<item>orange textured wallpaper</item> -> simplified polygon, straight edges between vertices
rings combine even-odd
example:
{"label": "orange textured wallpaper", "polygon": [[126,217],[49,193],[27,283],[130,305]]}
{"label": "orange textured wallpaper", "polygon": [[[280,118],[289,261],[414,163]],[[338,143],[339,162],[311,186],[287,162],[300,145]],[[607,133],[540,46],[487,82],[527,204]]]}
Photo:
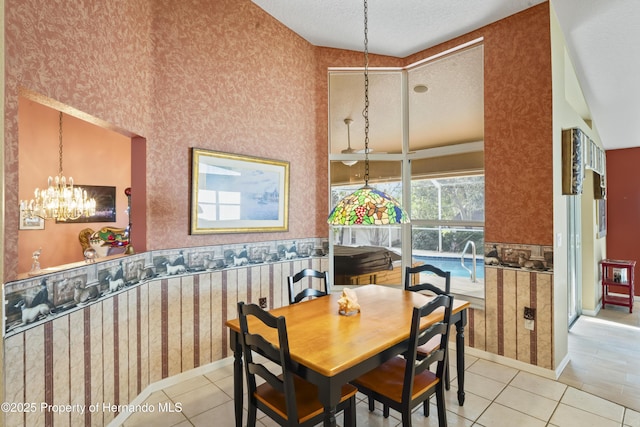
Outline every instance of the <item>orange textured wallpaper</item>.
{"label": "orange textured wallpaper", "polygon": [[543,4],[487,27],[485,35],[485,235],[485,241],[553,245],[553,160],[551,54],[549,4]]}
{"label": "orange textured wallpaper", "polygon": [[543,3],[500,21],[407,58],[406,65],[480,37],[484,37],[485,121],[485,241],[546,245],[553,245],[552,92],[550,27],[549,4]]}
{"label": "orange textured wallpaper", "polygon": [[[5,0],[6,41],[5,196],[5,280],[11,279],[17,270],[18,178],[17,106],[19,89],[24,88],[62,103],[146,139],[146,195],[147,250],[327,235],[327,73],[327,66],[362,65],[362,53],[312,47],[248,0],[190,1],[113,0],[97,8],[92,3],[63,0],[53,3],[30,0]],[[482,35],[485,39],[485,89],[486,241],[550,245],[552,241],[551,75],[550,62],[549,7],[546,3],[437,47],[405,59],[371,57],[371,66],[401,66]],[[189,147],[197,147],[291,161],[289,229],[288,233],[209,235],[189,236]]]}
{"label": "orange textured wallpaper", "polygon": [[[315,48],[286,28],[248,0],[188,1],[115,0],[99,7],[91,3],[68,0],[52,3],[35,0],[6,0],[6,40],[5,219],[5,279],[11,279],[16,271],[18,219],[18,157],[17,106],[19,89],[24,88],[57,101],[146,139],[146,184],[147,250],[215,244],[320,236],[327,235],[326,137],[319,143],[318,129],[327,126],[316,122],[317,92]],[[190,236],[188,232],[189,204],[189,147],[196,147],[284,160],[291,162],[289,231],[285,233],[210,235]]]}
{"label": "orange textured wallpaper", "polygon": [[[640,218],[640,174],[638,167],[640,163],[640,148],[612,150],[606,151],[607,176],[607,258],[637,261],[635,272],[635,279],[637,283],[640,272],[638,264],[640,264],[640,248],[637,243],[640,239],[640,227],[638,227],[638,218]],[[636,285],[635,295],[640,295],[640,286]]]}
{"label": "orange textured wallpaper", "polygon": [[151,88],[152,45],[149,35],[152,21],[150,2],[146,0],[112,1],[101,5],[70,0],[55,2],[43,2],[36,0],[6,0],[5,5],[5,155],[4,270],[5,280],[13,278],[17,272],[19,202],[18,189],[18,102],[20,90],[25,89],[70,106],[133,133],[144,135],[150,130],[151,105]]}
{"label": "orange textured wallpaper", "polygon": [[[148,233],[155,237],[147,239],[149,250],[167,247],[183,247],[326,235],[326,227],[318,229],[316,225],[326,214],[326,194],[317,194],[308,186],[326,175],[326,163],[319,159],[314,130],[318,126],[312,113],[315,106],[314,56],[312,46],[250,2],[243,1],[221,1],[161,2],[155,13],[152,31],[154,50],[153,116],[150,133],[147,137],[147,213]],[[290,161],[289,232],[264,234],[188,235],[189,196],[190,180],[188,176],[190,147],[195,147]],[[156,237],[165,235],[167,240]]]}

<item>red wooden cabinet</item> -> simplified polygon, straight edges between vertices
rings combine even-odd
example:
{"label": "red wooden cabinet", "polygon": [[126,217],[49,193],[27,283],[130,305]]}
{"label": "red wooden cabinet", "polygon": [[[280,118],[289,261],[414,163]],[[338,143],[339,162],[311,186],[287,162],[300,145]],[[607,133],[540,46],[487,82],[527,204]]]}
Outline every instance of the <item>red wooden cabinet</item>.
{"label": "red wooden cabinet", "polygon": [[629,307],[630,314],[632,313],[634,296],[634,270],[636,261],[603,259],[601,262],[602,272],[602,285],[603,291],[602,306],[603,310],[607,304]]}

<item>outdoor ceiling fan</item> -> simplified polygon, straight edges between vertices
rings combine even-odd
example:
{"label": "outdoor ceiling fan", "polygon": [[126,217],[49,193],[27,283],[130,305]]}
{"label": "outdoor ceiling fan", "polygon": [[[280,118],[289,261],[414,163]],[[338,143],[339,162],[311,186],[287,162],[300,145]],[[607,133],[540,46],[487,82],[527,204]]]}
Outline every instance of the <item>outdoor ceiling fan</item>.
{"label": "outdoor ceiling fan", "polygon": [[[356,150],[351,147],[350,142],[350,126],[354,119],[349,118],[345,118],[343,122],[347,125],[348,143],[348,147],[340,152],[343,154],[352,154],[356,153],[361,154],[365,153],[365,149]],[[357,160],[346,160],[341,162],[348,166],[352,166],[357,163]],[[371,153],[373,150],[369,148],[367,153]]]}

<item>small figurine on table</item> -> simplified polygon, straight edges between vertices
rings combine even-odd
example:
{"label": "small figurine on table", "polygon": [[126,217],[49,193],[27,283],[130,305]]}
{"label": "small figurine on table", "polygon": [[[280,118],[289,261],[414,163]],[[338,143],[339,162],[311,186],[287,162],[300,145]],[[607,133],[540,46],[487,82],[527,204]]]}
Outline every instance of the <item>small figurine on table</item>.
{"label": "small figurine on table", "polygon": [[341,298],[338,300],[339,312],[340,315],[350,316],[355,314],[360,313],[360,308],[355,291],[345,288],[342,293]]}
{"label": "small figurine on table", "polygon": [[32,262],[31,271],[33,272],[37,272],[41,270],[40,265],[39,258],[41,254],[41,248],[40,248],[32,253]]}

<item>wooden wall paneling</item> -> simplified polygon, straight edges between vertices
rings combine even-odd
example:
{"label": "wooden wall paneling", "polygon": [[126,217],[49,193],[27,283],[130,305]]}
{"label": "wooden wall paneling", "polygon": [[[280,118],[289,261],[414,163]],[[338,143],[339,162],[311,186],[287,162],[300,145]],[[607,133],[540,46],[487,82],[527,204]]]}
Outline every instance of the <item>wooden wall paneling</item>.
{"label": "wooden wall paneling", "polygon": [[180,278],[181,282],[180,286],[181,290],[181,316],[180,320],[181,332],[181,364],[179,372],[183,372],[194,368],[195,334],[195,329],[199,326],[194,323],[194,275],[185,275]]}
{"label": "wooden wall paneling", "polygon": [[236,268],[221,272],[223,273],[223,303],[227,306],[223,308],[224,312],[221,328],[224,328],[224,323],[228,320],[237,317],[237,302],[239,301],[238,296],[238,287],[242,286],[238,281]]}
{"label": "wooden wall paneling", "polygon": [[[15,403],[24,402],[34,402],[39,403],[45,401],[44,389],[45,391],[44,374],[45,355],[44,346],[44,326],[40,325],[25,331],[25,352],[24,356],[25,376],[25,393],[24,400],[19,400]],[[39,411],[25,413],[25,424],[34,426],[37,425],[45,425],[44,411]]]}
{"label": "wooden wall paneling", "polygon": [[200,340],[201,320],[205,320],[200,318],[200,280],[201,274],[197,274],[193,276],[192,290],[193,294],[193,358],[193,367],[197,367],[201,366],[200,361],[200,355],[201,351],[200,346]]}
{"label": "wooden wall paneling", "polygon": [[321,269],[324,271],[328,271],[329,269],[329,261],[328,257],[324,257],[320,258]]}
{"label": "wooden wall paneling", "polygon": [[517,359],[517,324],[522,321],[522,316],[517,310],[517,306],[511,302],[516,301],[517,287],[515,283],[503,286],[502,310],[503,326],[502,355],[513,359]]}
{"label": "wooden wall paneling", "polygon": [[[114,390],[118,397],[117,402],[119,404],[129,403],[130,399],[128,392],[129,365],[128,354],[128,348],[129,344],[128,335],[128,298],[126,292],[121,292],[114,297],[114,303],[116,300],[118,305],[117,318],[114,311],[114,316],[117,323],[118,333],[117,340],[113,339],[116,346],[114,353],[114,362],[117,363],[114,375],[117,382],[117,388]],[[111,419],[117,414],[110,413],[106,413],[105,418]],[[115,399],[111,401],[107,400],[107,402],[116,402]]]}
{"label": "wooden wall paneling", "polygon": [[163,339],[167,344],[163,350],[166,354],[168,362],[168,370],[165,376],[164,372],[162,377],[172,376],[182,372],[182,341],[181,337],[182,331],[182,306],[183,302],[181,292],[183,291],[181,285],[182,277],[168,278],[167,306],[168,312],[166,338]]}
{"label": "wooden wall paneling", "polygon": [[[127,292],[120,292],[114,300],[118,300],[118,315],[117,319],[118,325],[118,340],[115,342],[117,346],[117,372],[118,388],[115,390],[118,396],[118,404],[129,403],[137,395],[129,396],[129,342],[130,344],[129,335],[129,301]],[[115,415],[111,413],[106,415],[110,418]]]}
{"label": "wooden wall paneling", "polygon": [[518,272],[517,293],[515,301],[516,308],[516,312],[520,314],[522,320],[517,323],[517,347],[518,345],[517,360],[527,363],[530,363],[531,357],[531,336],[534,332],[527,330],[524,326],[524,322],[523,318],[524,312],[524,307],[531,307],[531,293],[529,277],[531,273],[525,272]]}
{"label": "wooden wall paneling", "polygon": [[504,355],[505,351],[505,342],[516,341],[516,335],[513,330],[514,329],[506,324],[514,317],[506,315],[511,312],[508,308],[513,300],[508,299],[510,295],[515,295],[517,283],[516,278],[516,271],[509,269],[504,269],[500,268],[498,272],[499,302],[497,308],[497,313],[499,324],[498,334],[499,350],[497,354]]}
{"label": "wooden wall paneling", "polygon": [[[68,314],[69,324],[74,326],[70,328],[69,343],[70,347],[69,356],[69,365],[67,369],[69,372],[69,382],[70,404],[86,406],[85,393],[86,381],[85,382],[87,366],[89,361],[85,352],[85,340],[88,336],[89,332],[85,327],[85,312],[89,311],[88,307]],[[70,425],[76,426],[85,424],[85,415],[75,411],[70,414]]]}
{"label": "wooden wall paneling", "polygon": [[138,394],[143,390],[151,383],[150,376],[152,365],[152,361],[150,353],[150,342],[149,295],[151,286],[159,287],[157,281],[153,281],[144,284],[138,287],[138,299],[137,320],[139,324],[138,329],[139,335],[138,366],[138,371],[136,380],[137,384]]}
{"label": "wooden wall paneling", "polygon": [[[103,303],[98,303],[88,306],[90,325],[90,339],[89,360],[85,360],[85,363],[89,363],[91,368],[89,389],[90,393],[89,404],[108,402],[103,393],[104,388],[103,375],[104,370],[103,359],[104,352],[102,335],[104,331],[102,322],[103,316]],[[92,425],[104,426],[102,410],[90,415]],[[112,353],[107,357],[114,357]],[[113,327],[109,324],[109,328]],[[85,388],[85,395],[87,391]]]}
{"label": "wooden wall paneling", "polygon": [[224,336],[223,351],[223,357],[231,355],[229,348],[229,341],[228,332],[224,326],[226,321],[230,319],[237,318],[237,302],[239,301],[237,287],[241,287],[243,285],[238,281],[237,274],[237,269],[230,269],[222,272],[223,276],[223,305],[227,305],[223,309],[224,313],[220,327],[222,331],[222,335]]}
{"label": "wooden wall paneling", "polygon": [[147,325],[148,329],[148,347],[149,384],[159,381],[163,378],[162,371],[163,373],[162,365],[163,361],[162,348],[163,333],[162,332],[162,288],[166,286],[166,279],[163,279],[149,284],[148,289],[148,298],[147,317],[148,321]]}
{"label": "wooden wall paneling", "polygon": [[[236,278],[236,282],[228,282],[229,284],[233,283],[237,283],[237,297],[236,302],[244,301],[246,303],[250,303],[249,298],[250,297],[249,292],[250,283],[248,282],[249,276],[249,268],[239,268],[235,270]],[[233,312],[233,317],[237,317],[237,307],[238,306],[234,305],[234,310],[229,311],[229,317]],[[228,286],[228,292],[232,292],[234,286]]]}
{"label": "wooden wall paneling", "polygon": [[[117,296],[112,298],[108,298],[101,302],[102,308],[102,318],[100,319],[101,325],[104,325],[102,337],[100,337],[101,343],[98,343],[92,339],[91,343],[93,347],[101,344],[102,350],[102,370],[100,371],[102,378],[104,402],[109,402],[115,404],[119,403],[119,385],[117,390],[115,385],[120,382],[118,377],[117,381],[119,363],[118,359],[119,355],[116,342],[119,331],[118,317],[119,302]],[[105,425],[113,419],[113,414],[103,411],[99,411],[92,414],[92,419],[101,417]],[[92,403],[97,403],[96,399],[92,399]],[[92,318],[92,329],[95,325]]]}
{"label": "wooden wall paneling", "polygon": [[[70,391],[69,387],[70,381],[70,333],[69,316],[62,317],[52,320],[53,332],[53,367],[52,371],[53,379],[53,397],[52,404],[65,405],[70,404]],[[70,426],[70,413],[53,413],[53,424],[58,427],[61,426]]]}
{"label": "wooden wall paneling", "polygon": [[467,324],[465,327],[464,334],[464,340],[465,346],[472,347],[473,341],[474,323],[475,309],[471,308],[468,309]]}
{"label": "wooden wall paneling", "polygon": [[259,275],[258,286],[258,290],[260,297],[263,297],[267,298],[267,307],[271,309],[273,302],[270,297],[272,293],[270,288],[271,282],[271,272],[272,270],[271,265],[265,265],[263,264],[256,269],[259,270],[255,273]]}
{"label": "wooden wall paneling", "polygon": [[223,295],[223,272],[218,271],[211,274],[211,321],[210,325],[211,331],[211,357],[212,361],[218,360],[222,358],[228,353],[224,346],[228,344],[226,340],[226,334],[224,330],[224,324],[227,315],[223,308],[223,301],[225,301]]}
{"label": "wooden wall paneling", "polygon": [[138,318],[138,288],[134,288],[126,292],[127,298],[127,306],[128,326],[127,337],[128,341],[127,352],[128,365],[126,365],[127,377],[128,395],[133,399],[139,394],[138,387],[138,357],[140,341]]}
{"label": "wooden wall paneling", "polygon": [[198,333],[199,345],[199,367],[212,362],[212,323],[213,317],[211,301],[212,297],[211,284],[211,273],[204,273],[199,275],[199,299],[198,307],[199,313],[199,329]]}
{"label": "wooden wall paneling", "polygon": [[271,287],[271,292],[272,294],[270,298],[272,302],[270,303],[272,308],[279,307],[288,304],[288,294],[285,288],[284,293],[282,286],[276,286],[276,284],[288,280],[286,279],[290,272],[290,264],[276,263],[272,264],[273,268]]}
{"label": "wooden wall paneling", "polygon": [[[7,402],[26,402],[25,395],[25,365],[24,363],[26,350],[25,345],[25,334],[17,334],[6,339],[4,344],[4,360],[5,366],[11,369],[4,369],[5,398]],[[3,411],[2,416],[4,419],[4,425],[9,426],[19,426],[24,425],[25,414],[18,412],[7,412]]]}
{"label": "wooden wall paneling", "polygon": [[[485,278],[485,315],[484,324],[486,333],[484,338],[485,346],[483,349],[492,353],[498,354],[498,318],[499,300],[501,296],[503,277],[503,269],[491,269],[489,277]],[[496,274],[491,274],[494,270]]]}
{"label": "wooden wall paneling", "polygon": [[486,334],[487,336],[486,327],[486,313],[490,310],[489,306],[485,303],[485,310],[480,310],[478,309],[474,310],[473,327],[473,334],[474,348],[481,350],[486,351]]}
{"label": "wooden wall paneling", "polygon": [[[48,405],[53,405],[53,377],[54,373],[53,368],[53,355],[54,351],[53,342],[53,322],[48,322],[43,324],[44,328],[44,347],[43,345],[44,359],[43,373],[44,379],[44,402]],[[54,413],[52,411],[46,410],[44,416],[46,425],[52,425]]]}
{"label": "wooden wall paneling", "polygon": [[261,266],[251,266],[246,269],[248,273],[248,278],[247,276],[248,284],[248,298],[252,303],[259,304],[259,298],[263,297],[261,290],[261,283],[262,279],[261,274]]}
{"label": "wooden wall paneling", "polygon": [[554,369],[553,350],[553,275],[540,273],[535,275],[537,276],[536,311],[537,349],[537,365],[549,369]]}

